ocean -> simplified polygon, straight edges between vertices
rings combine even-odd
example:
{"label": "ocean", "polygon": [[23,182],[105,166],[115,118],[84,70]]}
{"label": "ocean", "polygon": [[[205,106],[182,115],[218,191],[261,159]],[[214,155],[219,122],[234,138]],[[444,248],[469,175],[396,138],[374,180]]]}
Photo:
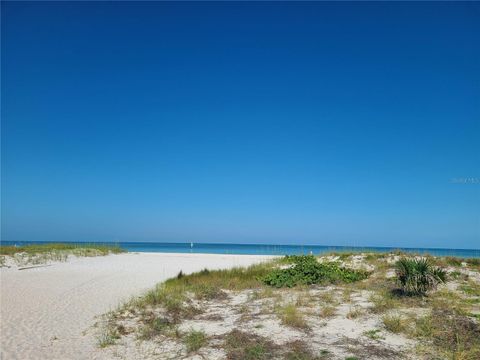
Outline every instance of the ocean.
{"label": "ocean", "polygon": [[[234,254],[275,255],[313,254],[318,255],[331,252],[390,252],[399,250],[407,253],[418,254],[428,254],[436,256],[451,256],[467,258],[480,257],[480,249],[456,249],[434,248],[413,248],[391,247],[359,247],[337,246],[309,245],[291,245],[257,244],[205,243],[175,243],[143,242],[119,242],[113,244],[118,245],[129,252],[150,252],[183,253]],[[1,241],[1,245],[15,245],[20,246],[30,244],[38,244],[50,242]],[[112,244],[103,242],[98,244]],[[74,244],[82,244],[80,241]]]}

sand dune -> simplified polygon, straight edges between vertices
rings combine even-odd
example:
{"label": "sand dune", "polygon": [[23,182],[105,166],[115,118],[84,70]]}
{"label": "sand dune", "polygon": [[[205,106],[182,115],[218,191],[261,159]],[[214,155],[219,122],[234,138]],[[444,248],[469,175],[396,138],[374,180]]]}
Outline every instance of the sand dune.
{"label": "sand dune", "polygon": [[244,266],[267,259],[267,256],[241,255],[135,253],[90,258],[75,258],[63,263],[55,263],[50,266],[33,268],[19,271],[15,268],[4,268],[0,269],[1,283],[0,314],[1,360],[18,359],[101,359],[105,355],[97,350],[95,338],[90,330],[95,321],[95,317],[115,308],[118,304],[164,280],[175,275],[181,270],[187,273],[197,271],[206,267],[210,269],[226,268],[234,266]]}

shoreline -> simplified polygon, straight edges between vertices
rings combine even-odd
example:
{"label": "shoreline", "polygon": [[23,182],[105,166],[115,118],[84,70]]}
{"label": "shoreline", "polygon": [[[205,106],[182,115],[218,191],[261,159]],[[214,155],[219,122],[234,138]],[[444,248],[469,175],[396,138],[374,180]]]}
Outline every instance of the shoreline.
{"label": "shoreline", "polygon": [[198,254],[205,255],[209,254],[224,255],[248,255],[269,256],[300,255],[313,253],[313,255],[320,256],[328,255],[334,253],[353,253],[357,254],[364,253],[393,253],[400,252],[411,255],[464,258],[480,258],[480,249],[467,249],[407,247],[365,246],[342,246],[305,244],[301,245],[287,244],[247,244],[225,243],[195,243],[193,248],[190,247],[190,243],[150,242],[75,242],[23,241],[2,241],[0,245],[4,246],[25,245],[58,244],[73,244],[82,247],[82,245],[93,245],[120,246],[124,251],[139,253],[184,254]]}

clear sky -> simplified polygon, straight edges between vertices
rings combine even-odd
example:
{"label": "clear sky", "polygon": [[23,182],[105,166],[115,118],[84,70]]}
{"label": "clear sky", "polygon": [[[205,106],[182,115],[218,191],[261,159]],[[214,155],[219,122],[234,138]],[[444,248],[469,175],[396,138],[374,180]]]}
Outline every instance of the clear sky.
{"label": "clear sky", "polygon": [[2,240],[101,241],[169,241],[246,242],[341,245],[366,245],[480,248],[480,3],[192,3],[2,2],[2,134]]}

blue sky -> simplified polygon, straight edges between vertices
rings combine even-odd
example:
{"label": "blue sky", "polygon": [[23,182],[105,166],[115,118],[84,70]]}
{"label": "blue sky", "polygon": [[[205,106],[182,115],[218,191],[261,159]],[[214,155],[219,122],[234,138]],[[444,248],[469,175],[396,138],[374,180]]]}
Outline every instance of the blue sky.
{"label": "blue sky", "polygon": [[2,240],[97,241],[186,241],[475,248],[480,248],[480,7],[479,3],[134,3],[56,2],[50,3],[2,2]]}

